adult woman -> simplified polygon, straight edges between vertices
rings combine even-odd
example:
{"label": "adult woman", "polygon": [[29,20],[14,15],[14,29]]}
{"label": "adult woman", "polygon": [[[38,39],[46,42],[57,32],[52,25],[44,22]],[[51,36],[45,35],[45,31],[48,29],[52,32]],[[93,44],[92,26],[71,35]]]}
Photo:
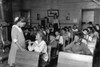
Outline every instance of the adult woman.
{"label": "adult woman", "polygon": [[15,62],[16,53],[18,49],[24,50],[25,46],[25,40],[23,32],[21,28],[22,27],[26,24],[23,19],[22,19],[18,17],[17,18],[16,16],[15,21],[16,24],[12,26],[11,34],[12,40],[11,48],[10,51],[8,59],[8,64],[12,67],[13,67],[13,66]]}
{"label": "adult woman", "polygon": [[[47,47],[46,43],[43,39],[44,35],[42,31],[38,31],[40,32],[37,32],[36,39],[35,43],[34,41],[32,47],[29,43],[28,49],[30,50],[28,51],[35,51],[40,53],[39,63],[39,67],[43,67],[47,64],[46,63],[48,60]],[[28,42],[30,43],[32,42]]]}

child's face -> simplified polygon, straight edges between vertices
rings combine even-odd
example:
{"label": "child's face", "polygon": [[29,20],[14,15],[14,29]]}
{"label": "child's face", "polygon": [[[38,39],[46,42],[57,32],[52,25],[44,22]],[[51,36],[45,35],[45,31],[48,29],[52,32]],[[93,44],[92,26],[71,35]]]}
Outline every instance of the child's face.
{"label": "child's face", "polygon": [[36,30],[36,28],[33,29]]}
{"label": "child's face", "polygon": [[50,30],[48,29],[45,31],[48,33],[50,33]]}
{"label": "child's face", "polygon": [[66,31],[62,30],[62,34],[66,33],[64,32]]}
{"label": "child's face", "polygon": [[85,34],[89,33],[85,30],[82,32]]}
{"label": "child's face", "polygon": [[79,36],[75,36],[75,39],[73,40],[78,41],[79,40]]}
{"label": "child's face", "polygon": [[41,39],[39,32],[38,34],[37,32],[36,39],[37,40]]}
{"label": "child's face", "polygon": [[99,30],[99,26],[97,25],[96,24],[96,29]]}
{"label": "child's face", "polygon": [[58,35],[60,34],[57,32],[55,32],[56,37]]}

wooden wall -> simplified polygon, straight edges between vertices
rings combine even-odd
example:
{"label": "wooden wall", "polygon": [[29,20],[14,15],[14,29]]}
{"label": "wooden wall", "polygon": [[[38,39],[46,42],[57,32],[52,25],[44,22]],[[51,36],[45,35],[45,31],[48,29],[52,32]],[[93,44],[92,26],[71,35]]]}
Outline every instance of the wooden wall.
{"label": "wooden wall", "polygon": [[[68,25],[79,24],[81,21],[82,9],[95,9],[100,8],[98,5],[90,0],[22,0],[25,1],[21,3],[22,6],[23,4],[22,9],[30,9],[31,11],[31,22],[32,24],[36,24],[40,22],[41,21],[37,20],[37,13],[40,14],[41,19],[42,18],[46,16],[47,16],[47,10],[51,8],[54,9],[59,9],[59,19],[62,26]],[[69,12],[70,14],[70,20],[66,20],[66,17]],[[15,16],[18,15],[19,15],[17,10],[15,13],[14,11]],[[50,18],[50,22],[52,22],[52,18]],[[17,5],[16,7],[18,7]],[[16,5],[16,2],[15,3]]]}

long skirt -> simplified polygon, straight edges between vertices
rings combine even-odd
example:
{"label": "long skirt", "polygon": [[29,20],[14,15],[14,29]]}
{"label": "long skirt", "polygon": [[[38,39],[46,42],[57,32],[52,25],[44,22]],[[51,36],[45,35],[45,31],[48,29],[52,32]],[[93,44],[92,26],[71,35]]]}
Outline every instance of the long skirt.
{"label": "long skirt", "polygon": [[17,44],[12,44],[11,47],[9,54],[8,60],[8,64],[11,66],[13,66],[14,62],[15,64],[16,53],[18,49],[19,48],[15,45]]}

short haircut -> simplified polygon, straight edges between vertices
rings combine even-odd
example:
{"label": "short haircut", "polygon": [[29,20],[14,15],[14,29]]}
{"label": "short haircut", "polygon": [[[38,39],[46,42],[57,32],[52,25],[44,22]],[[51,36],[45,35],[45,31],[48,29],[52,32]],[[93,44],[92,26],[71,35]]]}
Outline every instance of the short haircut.
{"label": "short haircut", "polygon": [[92,24],[91,20],[90,22],[87,23],[91,25],[92,25]]}
{"label": "short haircut", "polygon": [[81,32],[76,33],[78,34],[74,34],[80,38],[83,38],[84,36],[85,35]]}
{"label": "short haircut", "polygon": [[38,31],[37,34],[40,34],[40,38],[41,36],[44,41],[44,33],[42,31]]}

